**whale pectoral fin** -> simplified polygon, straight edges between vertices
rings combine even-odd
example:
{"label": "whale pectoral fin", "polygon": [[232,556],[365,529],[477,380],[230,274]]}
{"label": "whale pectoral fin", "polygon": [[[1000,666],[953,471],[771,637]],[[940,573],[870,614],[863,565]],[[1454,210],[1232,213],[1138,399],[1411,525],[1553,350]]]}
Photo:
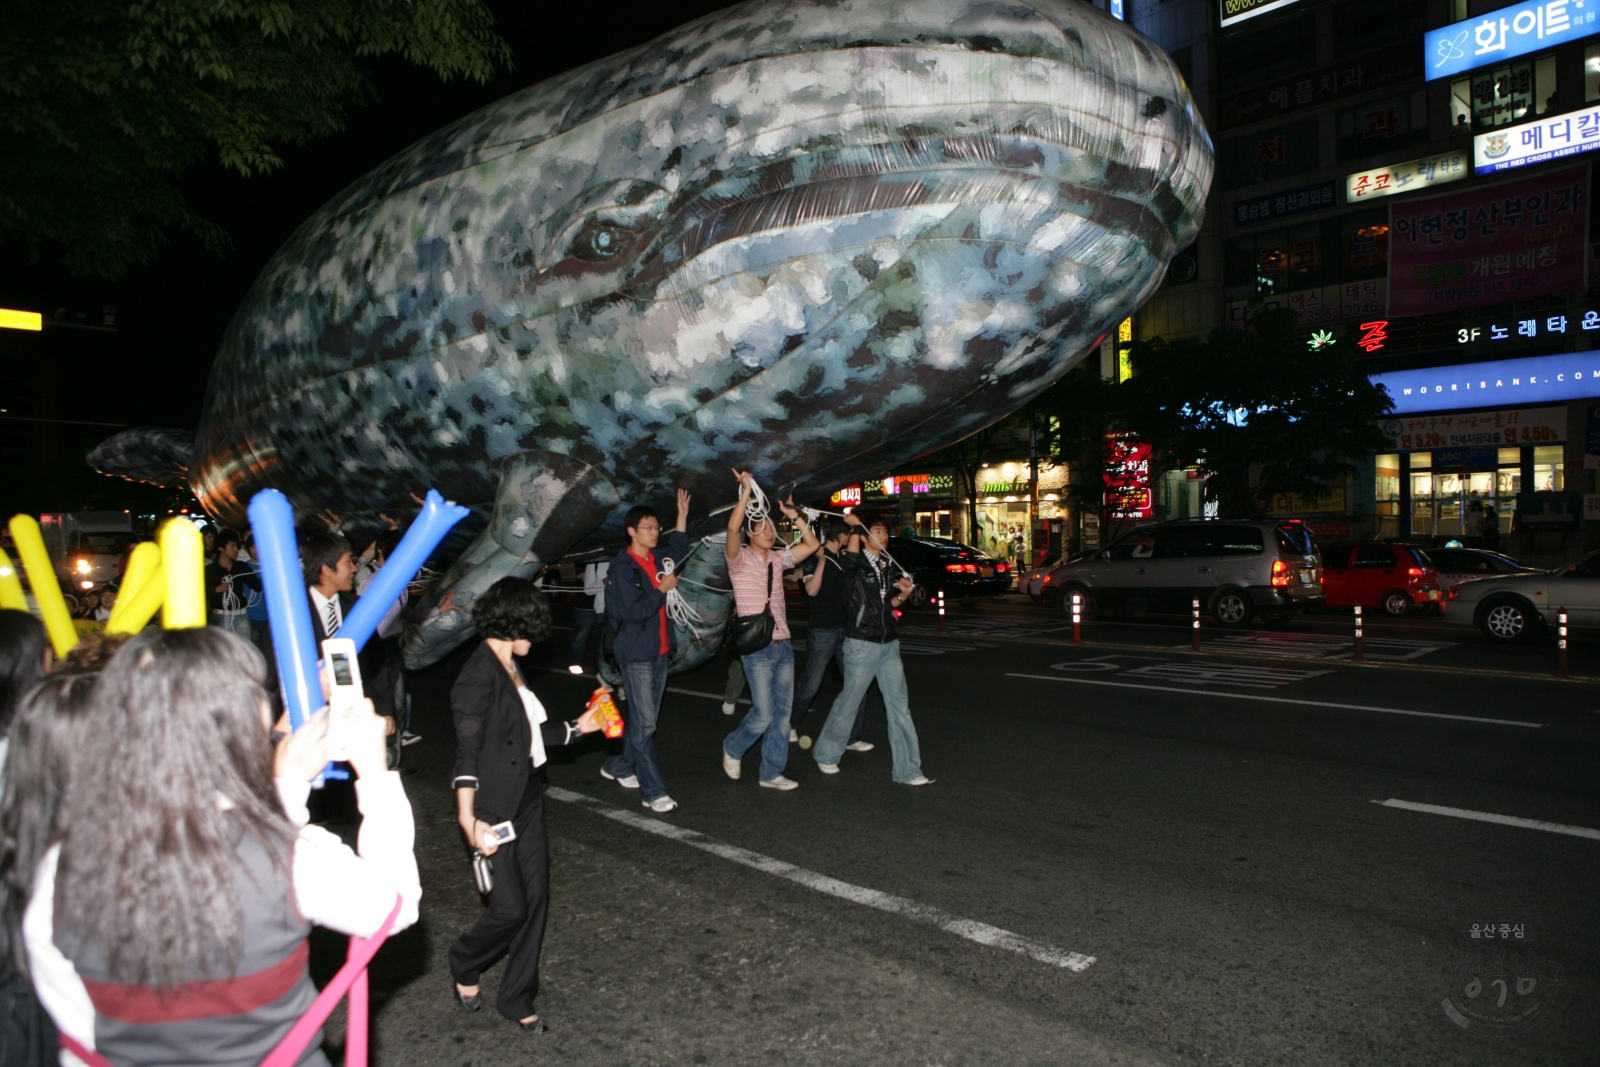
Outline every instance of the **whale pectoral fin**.
{"label": "whale pectoral fin", "polygon": [[420,607],[425,614],[449,600],[450,609],[433,614],[408,627],[401,644],[407,668],[415,669],[431,665],[476,634],[465,609],[494,583],[507,576],[532,577],[545,562],[561,558],[571,546],[596,529],[615,510],[622,497],[603,472],[584,461],[558,453],[530,450],[504,460],[493,514],[487,529],[428,591]]}

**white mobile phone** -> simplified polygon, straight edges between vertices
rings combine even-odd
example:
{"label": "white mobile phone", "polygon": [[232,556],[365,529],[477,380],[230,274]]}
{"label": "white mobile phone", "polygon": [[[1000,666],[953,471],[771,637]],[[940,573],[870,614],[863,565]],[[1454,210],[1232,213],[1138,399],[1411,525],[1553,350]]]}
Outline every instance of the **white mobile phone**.
{"label": "white mobile phone", "polygon": [[328,758],[332,761],[348,761],[360,714],[364,712],[364,695],[354,640],[336,637],[325,640],[322,645],[324,672],[329,687]]}
{"label": "white mobile phone", "polygon": [[488,845],[499,846],[515,839],[517,835],[513,825],[509,820],[489,827],[484,836],[484,843]]}

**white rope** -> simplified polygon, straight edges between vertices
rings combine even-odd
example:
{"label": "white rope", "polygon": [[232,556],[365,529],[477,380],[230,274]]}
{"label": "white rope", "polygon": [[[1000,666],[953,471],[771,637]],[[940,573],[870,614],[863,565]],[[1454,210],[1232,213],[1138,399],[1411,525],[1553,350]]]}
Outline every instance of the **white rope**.
{"label": "white rope", "polygon": [[[668,617],[674,624],[690,631],[698,639],[703,640],[714,631],[675,587],[665,594]],[[657,581],[675,574],[675,562],[669,557],[663,557],[661,561],[661,570],[657,576]],[[690,580],[690,585],[699,585],[703,588],[709,588]],[[680,583],[688,580],[678,577]]]}
{"label": "white rope", "polygon": [[752,475],[749,483],[750,495],[746,505],[746,529],[749,534],[754,535],[760,527],[770,516],[770,504],[762,489]]}

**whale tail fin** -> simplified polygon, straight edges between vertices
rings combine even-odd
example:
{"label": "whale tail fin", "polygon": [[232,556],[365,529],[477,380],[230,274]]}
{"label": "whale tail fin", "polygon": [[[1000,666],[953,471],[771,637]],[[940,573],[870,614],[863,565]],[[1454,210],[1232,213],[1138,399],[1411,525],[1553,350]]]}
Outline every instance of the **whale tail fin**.
{"label": "whale tail fin", "polygon": [[97,445],[86,457],[90,467],[100,473],[169,488],[180,488],[188,485],[190,469],[193,461],[194,435],[191,431],[160,427],[136,427],[116,434]]}

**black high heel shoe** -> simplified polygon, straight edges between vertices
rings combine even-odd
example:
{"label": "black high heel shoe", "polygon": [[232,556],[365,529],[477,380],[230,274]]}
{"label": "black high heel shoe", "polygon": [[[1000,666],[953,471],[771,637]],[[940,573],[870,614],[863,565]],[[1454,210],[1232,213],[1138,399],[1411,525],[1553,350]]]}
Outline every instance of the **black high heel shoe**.
{"label": "black high heel shoe", "polygon": [[462,1008],[474,1012],[481,1010],[483,1003],[481,993],[469,996],[461,992],[457,985],[452,978],[452,990]]}

